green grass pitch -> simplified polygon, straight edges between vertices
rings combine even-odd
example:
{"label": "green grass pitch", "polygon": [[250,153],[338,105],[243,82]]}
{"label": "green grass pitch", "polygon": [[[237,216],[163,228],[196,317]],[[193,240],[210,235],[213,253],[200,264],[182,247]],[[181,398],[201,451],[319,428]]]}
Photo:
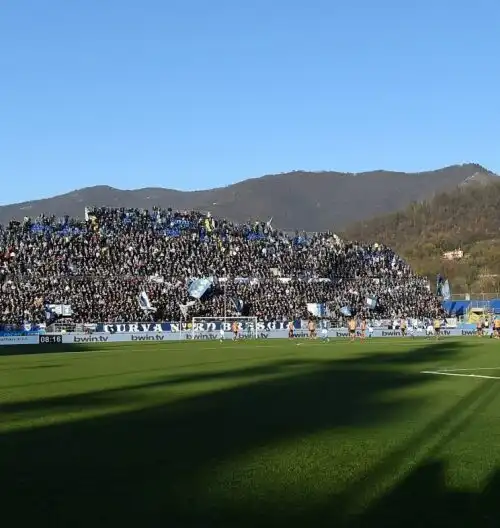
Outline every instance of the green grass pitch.
{"label": "green grass pitch", "polygon": [[42,354],[19,354],[16,346],[0,349],[0,460],[1,514],[6,526],[65,527],[137,526],[144,527],[380,527],[500,527],[500,342],[491,339],[449,339],[442,340],[382,339],[352,344],[345,341],[291,343],[287,341],[154,343],[65,346]]}

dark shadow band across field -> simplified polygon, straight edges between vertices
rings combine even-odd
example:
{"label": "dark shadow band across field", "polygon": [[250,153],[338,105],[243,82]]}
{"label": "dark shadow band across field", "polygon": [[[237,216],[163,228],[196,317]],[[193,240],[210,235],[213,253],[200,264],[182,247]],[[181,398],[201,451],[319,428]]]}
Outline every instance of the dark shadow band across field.
{"label": "dark shadow band across field", "polygon": [[[0,357],[5,356],[23,356],[28,355],[72,353],[96,351],[101,345],[110,350],[126,347],[134,347],[139,343],[129,342],[102,343],[96,342],[89,342],[87,343],[71,343],[49,344],[21,344],[14,346],[0,345]],[[191,341],[170,340],[161,342],[162,346],[175,347]],[[140,342],[140,346],[153,346],[159,343],[154,341],[150,342]],[[206,343],[204,340],[199,343]]]}
{"label": "dark shadow band across field", "polygon": [[95,345],[90,344],[74,344],[69,344],[48,345],[32,344],[22,344],[14,346],[0,346],[0,357],[5,356],[20,356],[29,355],[50,354],[84,352],[95,350]]}
{"label": "dark shadow band across field", "polygon": [[[265,446],[301,439],[318,432],[380,425],[421,408],[418,399],[383,397],[432,381],[410,367],[427,363],[434,357],[450,360],[459,356],[465,347],[456,341],[445,341],[417,347],[405,353],[375,353],[342,360],[283,360],[251,368],[172,376],[152,382],[89,393],[1,405],[3,419],[22,412],[51,413],[55,409],[73,410],[102,407],[143,397],[143,409],[29,430],[0,434],[2,517],[16,520],[16,526],[170,526],[174,527],[343,526],[500,526],[493,496],[500,491],[496,476],[482,495],[446,490],[443,467],[435,458],[407,474],[403,481],[357,516],[351,515],[360,497],[423,442],[436,437],[429,456],[436,457],[439,445],[463,426],[469,417],[497,392],[496,384],[482,383],[455,406],[452,419],[445,416],[429,423],[427,427],[380,461],[361,480],[352,482],[344,492],[308,501],[300,494],[289,497],[283,504],[263,496],[257,504],[237,499],[240,482],[233,481],[235,500],[217,500],[216,493],[207,498],[205,477],[222,463]],[[236,385],[162,404],[148,404],[147,390],[231,378],[239,380]],[[435,435],[445,427],[446,435]]]}

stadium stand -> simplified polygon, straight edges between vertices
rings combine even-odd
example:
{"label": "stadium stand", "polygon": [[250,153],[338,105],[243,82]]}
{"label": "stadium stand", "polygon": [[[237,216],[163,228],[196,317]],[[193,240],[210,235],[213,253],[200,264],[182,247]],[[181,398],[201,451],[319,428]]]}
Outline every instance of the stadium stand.
{"label": "stadium stand", "polygon": [[[440,303],[431,291],[427,280],[412,273],[410,267],[389,248],[341,241],[334,233],[288,235],[277,231],[268,223],[250,223],[239,225],[201,213],[154,209],[95,208],[86,210],[85,220],[43,216],[9,224],[0,228],[0,317],[2,323],[43,322],[49,317],[47,305],[66,305],[71,307],[71,317],[74,322],[123,322],[151,320],[178,321],[190,300],[189,316],[253,315],[263,319],[307,317],[307,303],[324,303],[332,320],[341,320],[346,307],[358,315],[430,317],[440,313]],[[213,277],[213,283],[200,299],[194,299],[187,290],[194,278]],[[145,313],[138,303],[138,297],[143,290],[156,310]]]}

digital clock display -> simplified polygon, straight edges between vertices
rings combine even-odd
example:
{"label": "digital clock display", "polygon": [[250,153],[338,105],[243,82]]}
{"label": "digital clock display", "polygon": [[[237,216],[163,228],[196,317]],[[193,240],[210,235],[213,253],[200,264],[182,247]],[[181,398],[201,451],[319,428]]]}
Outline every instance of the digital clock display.
{"label": "digital clock display", "polygon": [[39,335],[39,344],[61,344],[63,343],[62,336],[63,335],[57,334],[42,334],[44,335]]}

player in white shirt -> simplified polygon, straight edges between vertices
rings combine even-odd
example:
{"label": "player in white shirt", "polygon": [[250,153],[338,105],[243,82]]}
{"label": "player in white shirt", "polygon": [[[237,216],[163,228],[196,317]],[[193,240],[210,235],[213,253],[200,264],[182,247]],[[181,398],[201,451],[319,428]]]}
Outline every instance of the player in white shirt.
{"label": "player in white shirt", "polygon": [[434,329],[432,325],[432,324],[429,323],[427,327],[426,332],[427,337],[433,336],[435,332],[434,333]]}
{"label": "player in white shirt", "polygon": [[321,331],[321,340],[327,342],[325,341],[329,341],[328,332],[327,328],[324,326]]}
{"label": "player in white shirt", "polygon": [[221,344],[224,340],[225,338],[225,332],[223,327],[222,325],[219,331],[220,340]]}
{"label": "player in white shirt", "polygon": [[373,336],[374,329],[371,323],[369,323],[368,326],[368,337],[370,338],[374,337]]}

